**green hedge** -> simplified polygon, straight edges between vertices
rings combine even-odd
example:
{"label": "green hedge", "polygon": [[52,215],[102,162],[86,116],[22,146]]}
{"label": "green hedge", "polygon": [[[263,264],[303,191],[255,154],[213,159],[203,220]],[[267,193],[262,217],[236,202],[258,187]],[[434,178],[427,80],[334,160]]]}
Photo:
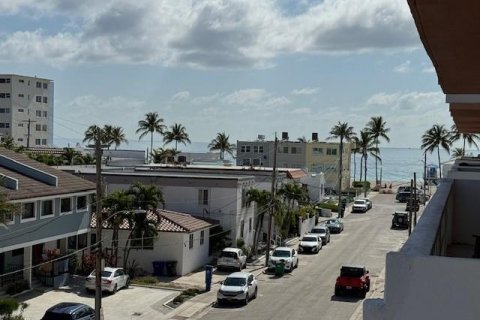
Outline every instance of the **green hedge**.
{"label": "green hedge", "polygon": [[333,211],[333,212],[337,212],[338,208],[338,204],[329,202],[323,202],[325,203],[320,203],[319,202],[318,207],[325,209],[329,209]]}
{"label": "green hedge", "polygon": [[353,183],[353,187],[356,188],[361,188],[362,190],[367,189],[365,190],[370,190],[370,182],[368,181],[354,181]]}

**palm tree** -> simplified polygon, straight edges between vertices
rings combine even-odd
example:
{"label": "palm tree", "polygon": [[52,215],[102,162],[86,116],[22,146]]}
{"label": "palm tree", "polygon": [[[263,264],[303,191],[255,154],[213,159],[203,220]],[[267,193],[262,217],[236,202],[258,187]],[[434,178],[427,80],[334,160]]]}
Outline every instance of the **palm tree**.
{"label": "palm tree", "polygon": [[99,129],[100,131],[100,139],[102,144],[105,143],[105,130],[100,127],[96,125],[90,125],[84,133],[84,137],[83,141],[84,143],[86,142],[95,143],[97,139],[98,131]]}
{"label": "palm tree", "polygon": [[308,202],[308,195],[305,188],[300,185],[296,183],[287,183],[282,186],[278,191],[278,195],[282,197],[283,200],[286,204],[286,210],[281,229],[284,235],[288,235],[290,232],[291,224],[296,222],[296,209],[298,205],[304,204]]}
{"label": "palm tree", "polygon": [[338,195],[339,199],[338,208],[338,213],[340,218],[343,217],[342,202],[341,195],[342,197],[342,188],[343,166],[343,144],[345,140],[349,142],[354,138],[355,134],[352,127],[348,125],[348,123],[344,123],[338,122],[338,124],[333,127],[330,132],[330,136],[326,139],[340,139],[339,156],[340,156],[339,161],[338,186]]}
{"label": "palm tree", "polygon": [[183,125],[175,123],[175,124],[171,126],[171,130],[164,133],[164,143],[167,144],[172,142],[175,141],[175,150],[177,150],[177,144],[180,143],[186,145],[186,143],[191,143],[189,136],[186,132],[186,128]]}
{"label": "palm tree", "polygon": [[[390,130],[390,128],[386,128],[386,123],[381,116],[376,117],[371,117],[370,121],[367,123],[367,127],[366,129],[369,134],[373,137],[378,152],[377,156],[381,153],[378,147],[380,138],[383,138],[386,142],[390,142],[390,139],[387,134]],[[378,178],[378,160],[379,159],[375,158],[375,167],[376,185],[381,184]]]}
{"label": "palm tree", "polygon": [[480,135],[473,133],[460,133],[457,129],[456,125],[455,124],[451,126],[450,134],[452,143],[457,141],[461,139],[463,140],[463,152],[462,156],[465,155],[465,152],[466,142],[470,148],[473,144],[478,150],[478,145],[475,140],[479,140],[480,139]]}
{"label": "palm tree", "polygon": [[432,128],[428,129],[422,136],[422,142],[421,149],[425,149],[425,151],[429,151],[432,154],[436,147],[437,151],[439,168],[439,177],[442,178],[441,164],[440,157],[440,147],[444,148],[449,154],[452,143],[450,132],[446,129],[444,125],[435,124]]}
{"label": "palm tree", "polygon": [[63,159],[67,162],[68,165],[73,165],[75,158],[76,158],[81,155],[80,154],[79,152],[72,148],[65,147],[63,152],[62,155]]}
{"label": "palm tree", "polygon": [[153,210],[157,209],[159,205],[165,206],[165,202],[162,191],[155,185],[145,185],[139,182],[136,182],[125,192],[129,195],[133,196],[133,200],[132,204],[134,208],[148,210]]}
{"label": "palm tree", "polygon": [[136,131],[137,134],[140,133],[139,140],[140,140],[146,135],[150,133],[151,142],[150,151],[151,153],[153,149],[153,135],[155,132],[163,135],[164,129],[167,127],[163,123],[164,119],[160,118],[157,112],[150,112],[145,115],[145,120],[138,121],[138,128]]}
{"label": "palm tree", "polygon": [[232,157],[235,149],[235,144],[231,144],[229,141],[229,136],[224,133],[226,132],[221,132],[223,133],[217,133],[217,137],[211,141],[211,142],[208,147],[210,151],[220,150],[220,159],[224,161],[224,156],[225,152],[229,153]]}
{"label": "palm tree", "polygon": [[170,149],[158,148],[160,149],[155,149],[151,154],[152,162],[155,163],[170,163],[174,162],[175,156],[176,156],[181,152],[174,149]]}
{"label": "palm tree", "polygon": [[[369,130],[365,129],[360,132],[360,136],[357,142],[359,148],[362,155],[362,159],[364,166],[364,183],[365,181],[364,190],[365,194],[366,192],[367,170],[367,165],[368,155],[372,155],[375,159],[379,158],[378,155],[378,147],[376,147],[375,142],[372,135],[367,131]],[[360,176],[360,181],[362,180]]]}
{"label": "palm tree", "polygon": [[256,212],[254,240],[253,243],[253,251],[256,256],[258,244],[259,239],[259,235],[263,227],[263,223],[265,214],[269,209],[269,204],[271,200],[271,192],[254,188],[250,188],[246,193],[246,201],[249,206],[254,201],[257,205]]}
{"label": "palm tree", "polygon": [[465,154],[464,153],[464,149],[462,148],[455,148],[452,153],[452,154],[451,158],[454,159],[462,158]]}
{"label": "palm tree", "polygon": [[117,150],[118,146],[119,146],[123,143],[124,143],[128,144],[128,140],[126,139],[125,134],[122,127],[113,127],[110,134],[109,145],[112,144],[116,145],[115,146],[115,150]]}
{"label": "palm tree", "polygon": [[[353,154],[354,168],[354,178],[353,180],[355,183],[356,179],[356,154],[359,153],[360,153],[360,148],[358,147],[359,143],[359,141],[358,137],[354,136],[352,140],[354,145],[351,150]],[[360,166],[360,169],[362,169],[361,167],[362,163]],[[360,175],[361,177],[361,172]],[[361,181],[361,178],[360,179]]]}
{"label": "palm tree", "polygon": [[304,136],[297,138],[298,143],[299,142],[306,143],[308,142],[308,139]]}

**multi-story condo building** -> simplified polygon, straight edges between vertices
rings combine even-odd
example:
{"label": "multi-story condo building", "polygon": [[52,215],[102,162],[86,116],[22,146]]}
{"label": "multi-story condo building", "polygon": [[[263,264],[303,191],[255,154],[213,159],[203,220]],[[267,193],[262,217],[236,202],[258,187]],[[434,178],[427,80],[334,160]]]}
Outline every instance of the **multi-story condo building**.
{"label": "multi-story condo building", "polygon": [[[323,173],[325,180],[325,188],[336,190],[338,183],[340,143],[336,143],[324,142],[318,141],[318,134],[312,132],[312,141],[293,141],[289,140],[287,132],[282,132],[282,139],[278,141],[277,156],[277,162],[276,166],[282,168],[300,168],[312,173]],[[236,162],[238,166],[261,167],[272,167],[274,159],[274,141],[267,141],[263,139],[263,136],[259,135],[259,139],[252,141],[237,141],[237,153]],[[342,189],[350,186],[351,143],[344,143],[343,148],[343,157]]]}
{"label": "multi-story condo building", "polygon": [[0,74],[0,140],[10,135],[14,140],[15,144],[27,147],[42,146],[51,146],[53,143],[53,123],[54,101],[54,84],[52,80],[41,78],[24,76],[12,74]]}

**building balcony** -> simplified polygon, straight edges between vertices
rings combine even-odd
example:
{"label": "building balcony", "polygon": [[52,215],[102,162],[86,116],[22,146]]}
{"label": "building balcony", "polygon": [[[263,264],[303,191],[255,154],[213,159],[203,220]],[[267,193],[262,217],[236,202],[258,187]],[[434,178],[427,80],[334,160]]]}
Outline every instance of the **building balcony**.
{"label": "building balcony", "polygon": [[476,235],[480,235],[480,158],[464,158],[455,162],[450,171],[447,178],[442,180],[419,220],[410,237],[399,251],[388,253],[386,259],[384,299],[367,299],[364,303],[364,320],[381,319],[477,319],[480,312],[478,304],[480,300],[480,259],[474,258]]}

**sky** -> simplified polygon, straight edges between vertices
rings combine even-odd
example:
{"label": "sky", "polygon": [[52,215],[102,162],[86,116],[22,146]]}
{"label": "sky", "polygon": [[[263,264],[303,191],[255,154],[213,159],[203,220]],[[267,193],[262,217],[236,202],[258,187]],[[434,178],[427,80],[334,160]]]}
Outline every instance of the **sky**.
{"label": "sky", "polygon": [[[225,132],[234,144],[237,140],[255,140],[260,133],[268,139],[287,131],[291,140],[317,132],[321,141],[326,139],[332,127],[339,122],[347,122],[358,133],[373,116],[382,116],[390,130],[390,143],[381,146],[420,148],[422,134],[436,123],[450,127],[453,123],[433,66],[422,45],[406,0],[135,0],[17,0],[0,2],[0,73],[10,73],[51,79],[55,82],[54,141],[61,148],[71,141],[80,141],[87,126],[108,124],[123,127],[132,149],[138,141],[136,131],[139,121],[149,112],[157,112],[167,126],[179,123],[185,126],[191,142],[209,142],[220,132]],[[155,136],[155,147],[163,147],[162,137]]]}

